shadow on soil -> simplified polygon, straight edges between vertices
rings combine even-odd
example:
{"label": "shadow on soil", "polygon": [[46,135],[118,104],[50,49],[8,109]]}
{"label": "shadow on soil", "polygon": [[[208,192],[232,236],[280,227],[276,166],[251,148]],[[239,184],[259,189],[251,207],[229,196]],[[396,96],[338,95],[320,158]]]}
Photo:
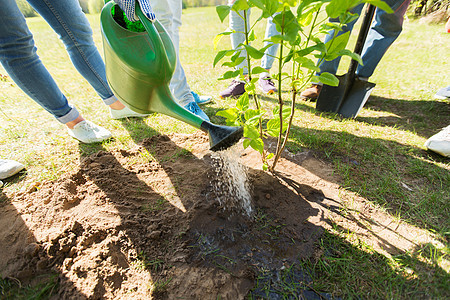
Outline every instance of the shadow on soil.
{"label": "shadow on soil", "polygon": [[[387,139],[375,139],[356,136],[347,132],[311,129],[293,126],[291,137],[294,141],[287,146],[294,152],[302,151],[298,144],[313,144],[322,151],[314,151],[314,155],[321,159],[332,163],[338,169],[343,179],[338,184],[385,208],[393,215],[397,215],[398,212],[411,223],[423,228],[427,228],[431,225],[439,232],[448,232],[444,228],[449,228],[448,219],[448,212],[445,208],[445,203],[448,203],[449,197],[446,187],[450,186],[450,175],[446,169],[436,164],[435,162],[447,163],[448,159],[433,153],[411,146],[404,145]],[[383,167],[384,172],[380,173],[378,163],[389,164],[390,168]],[[421,201],[423,207],[409,201],[415,197]],[[425,211],[428,216],[425,220],[423,216]],[[309,169],[313,173],[317,173],[317,170]]]}
{"label": "shadow on soil", "polygon": [[[209,183],[219,180],[210,169],[214,158],[208,155],[201,160],[148,126],[140,119],[132,126],[124,120],[123,125],[139,146],[138,154],[149,157],[147,163],[130,163],[138,153],[125,152],[109,153],[100,145],[80,145],[82,160],[79,172],[71,177],[79,186],[91,182],[107,196],[96,205],[113,204],[121,221],[118,227],[94,232],[80,223],[73,224],[54,245],[44,251],[24,223],[22,214],[4,194],[0,194],[2,228],[9,228],[1,234],[0,253],[16,253],[7,265],[16,270],[5,278],[3,274],[0,283],[0,293],[15,298],[25,290],[18,283],[41,281],[37,275],[72,268],[68,261],[73,245],[61,242],[66,236],[83,235],[90,231],[86,247],[110,237],[120,236],[110,247],[120,249],[113,253],[113,263],[124,269],[130,268],[132,263],[139,262],[148,271],[155,286],[151,292],[154,298],[169,299],[176,297],[221,297],[227,299],[298,299],[338,299],[327,292],[337,291],[335,285],[340,285],[340,295],[357,297],[376,293],[363,283],[378,280],[375,274],[381,270],[389,273],[393,281],[402,281],[400,294],[405,291],[408,296],[426,296],[426,287],[417,285],[428,275],[420,269],[433,270],[445,279],[449,277],[438,267],[424,264],[416,254],[434,250],[426,245],[418,246],[417,252],[398,257],[417,267],[418,278],[411,278],[401,271],[393,271],[390,263],[383,255],[371,254],[350,244],[339,236],[327,232],[317,223],[324,222],[333,226],[338,233],[340,228],[323,217],[322,201],[336,202],[325,206],[331,211],[340,212],[339,202],[326,198],[321,191],[282,176],[274,177],[257,170],[249,170],[253,193],[254,212],[251,218],[228,211],[216,201],[217,192]],[[370,200],[377,201],[373,194],[376,190],[361,190],[361,183],[354,181],[364,173],[371,177],[377,176],[375,165],[362,159],[365,152],[352,154],[336,148],[331,142],[326,150],[350,169],[346,186]],[[355,147],[370,147],[372,151],[385,151],[390,148],[404,146],[394,142],[360,138],[346,133],[326,132],[326,134],[355,143]],[[87,297],[60,273],[60,287],[56,288],[55,280],[49,282],[52,290],[60,299],[76,298],[80,300]],[[120,290],[125,278],[119,275],[101,279],[95,288],[93,297],[104,298],[106,285]],[[427,167],[431,170],[438,167],[411,156],[399,161],[399,165],[411,164],[419,168]],[[319,136],[325,132],[296,127],[292,137],[301,140],[304,135]],[[15,233],[21,243],[6,243],[10,231]],[[391,209],[413,209],[395,203],[384,203]],[[357,272],[360,280],[346,283],[345,276],[352,279],[352,272]],[[362,256],[367,261],[377,261],[372,265],[358,266]],[[434,212],[434,218],[441,219],[445,213]],[[314,216],[320,221],[313,223],[308,220]],[[49,298],[52,293],[45,293],[41,299]],[[153,179],[154,174],[165,174]],[[415,222],[421,224],[417,215]],[[39,291],[46,289],[36,286]]]}

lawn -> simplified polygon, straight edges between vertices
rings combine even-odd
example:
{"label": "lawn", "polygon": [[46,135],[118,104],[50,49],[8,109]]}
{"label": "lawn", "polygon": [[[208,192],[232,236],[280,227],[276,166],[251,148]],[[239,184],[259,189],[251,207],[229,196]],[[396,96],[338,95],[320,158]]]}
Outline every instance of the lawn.
{"label": "lawn", "polygon": [[[412,250],[393,255],[377,251],[334,223],[325,233],[317,246],[328,253],[318,258],[302,260],[299,264],[310,271],[311,289],[347,298],[397,298],[400,294],[403,299],[418,298],[443,299],[450,297],[449,283],[450,253],[448,241],[450,237],[450,160],[426,150],[423,145],[428,138],[450,123],[450,103],[445,100],[437,100],[432,97],[437,90],[450,84],[450,34],[445,33],[443,24],[428,24],[420,20],[406,19],[403,32],[384,57],[370,80],[377,84],[368,102],[356,119],[343,119],[335,115],[317,113],[314,103],[303,101],[297,103],[292,134],[287,147],[293,153],[311,150],[315,158],[332,166],[334,174],[340,178],[339,184],[341,193],[363,197],[376,209],[398,220],[427,232],[438,242],[419,245]],[[55,181],[64,175],[78,169],[82,158],[100,151],[97,145],[81,145],[66,134],[65,128],[20,90],[0,66],[0,148],[1,158],[14,159],[26,165],[26,172],[7,181],[2,193],[10,199],[45,182]],[[75,70],[57,36],[42,19],[37,17],[26,20],[36,40],[39,55],[70,102],[76,106],[86,118],[109,129],[115,138],[102,144],[103,151],[127,150],[135,147],[136,141],[151,137],[156,132],[167,134],[175,132],[190,134],[198,131],[188,125],[155,113],[142,121],[130,120],[126,128],[121,121],[110,120],[107,108],[84,79]],[[219,111],[233,106],[233,100],[220,100],[218,94],[229,82],[216,80],[226,69],[219,66],[212,68],[216,50],[212,47],[215,35],[225,30],[228,25],[220,23],[213,7],[184,9],[181,31],[181,60],[192,90],[205,95],[213,95],[215,101],[203,108],[214,123],[224,123],[223,119],[214,115]],[[102,48],[98,15],[89,15],[97,47]],[[287,293],[294,285],[285,280],[287,287],[278,287]],[[257,289],[264,290],[265,281],[261,280]],[[266,97],[267,105],[271,105],[275,98]],[[257,32],[262,34],[264,27],[262,23]],[[345,62],[340,69],[345,73]],[[290,276],[287,269],[284,276]]]}

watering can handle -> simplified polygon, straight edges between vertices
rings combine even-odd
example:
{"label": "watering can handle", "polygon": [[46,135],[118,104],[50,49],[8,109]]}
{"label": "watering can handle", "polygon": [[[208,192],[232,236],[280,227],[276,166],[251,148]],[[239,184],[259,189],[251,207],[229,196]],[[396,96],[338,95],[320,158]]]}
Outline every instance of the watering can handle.
{"label": "watering can handle", "polygon": [[170,61],[168,55],[170,52],[174,57],[175,53],[175,49],[172,42],[168,43],[164,43],[161,37],[156,28],[156,25],[160,27],[159,29],[167,34],[165,31],[164,27],[162,27],[158,21],[153,22],[148,19],[143,13],[137,0],[136,1],[136,14],[140,20],[147,32],[151,39],[155,39],[156,41],[154,49],[156,58],[159,60],[161,65],[163,66],[165,65],[174,70],[174,67]]}

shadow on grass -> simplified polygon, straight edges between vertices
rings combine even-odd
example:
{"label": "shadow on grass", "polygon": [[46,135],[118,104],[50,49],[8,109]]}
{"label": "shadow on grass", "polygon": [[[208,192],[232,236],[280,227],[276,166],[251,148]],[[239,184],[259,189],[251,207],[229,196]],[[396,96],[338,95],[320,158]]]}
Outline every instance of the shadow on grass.
{"label": "shadow on grass", "polygon": [[[345,132],[301,128],[294,125],[291,132],[291,141],[287,147],[293,152],[301,151],[299,144],[305,145],[314,150],[315,154],[321,158],[333,163],[342,179],[338,184],[385,208],[393,215],[400,215],[406,220],[422,228],[431,227],[448,237],[450,226],[447,206],[450,199],[448,192],[450,185],[450,174],[446,168],[439,166],[435,162],[447,163],[447,159],[437,155],[430,156],[428,152],[415,147],[383,139],[361,137]],[[316,174],[318,170],[308,170]]]}
{"label": "shadow on grass", "polygon": [[357,117],[357,119],[374,125],[394,127],[418,133],[422,137],[427,138],[436,133],[442,128],[450,125],[450,102],[446,102],[437,100],[432,101],[424,100],[414,100],[392,99],[375,96],[371,96],[364,107],[377,111],[385,111],[393,114],[396,116],[380,117]]}

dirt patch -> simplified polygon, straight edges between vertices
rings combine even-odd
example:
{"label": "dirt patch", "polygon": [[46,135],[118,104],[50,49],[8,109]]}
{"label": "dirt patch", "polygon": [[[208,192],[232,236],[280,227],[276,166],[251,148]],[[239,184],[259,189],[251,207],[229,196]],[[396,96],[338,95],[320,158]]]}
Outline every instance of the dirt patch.
{"label": "dirt patch", "polygon": [[[277,177],[261,171],[259,157],[251,151],[240,150],[240,161],[247,172],[252,212],[249,216],[234,205],[226,205],[231,201],[236,204],[236,199],[228,199],[218,183],[224,180],[216,170],[218,158],[209,152],[207,137],[200,132],[193,135],[174,134],[170,136],[158,135],[144,141],[133,149],[114,152],[102,151],[82,159],[79,169],[55,182],[49,182],[35,187],[27,192],[12,196],[2,195],[6,200],[0,202],[1,277],[10,276],[25,282],[51,271],[58,273],[60,278],[56,299],[141,299],[160,298],[211,299],[219,296],[223,299],[243,299],[255,285],[256,279],[261,272],[277,272],[293,264],[298,259],[315,256],[315,245],[324,230],[330,228],[331,221],[354,231],[380,251],[390,253],[407,250],[417,244],[417,238],[428,241],[433,238],[405,224],[395,222],[386,214],[375,210],[363,199],[347,193],[344,197],[330,166],[316,159],[309,151],[292,155],[288,153],[280,162]],[[348,199],[356,209],[349,210]]]}

